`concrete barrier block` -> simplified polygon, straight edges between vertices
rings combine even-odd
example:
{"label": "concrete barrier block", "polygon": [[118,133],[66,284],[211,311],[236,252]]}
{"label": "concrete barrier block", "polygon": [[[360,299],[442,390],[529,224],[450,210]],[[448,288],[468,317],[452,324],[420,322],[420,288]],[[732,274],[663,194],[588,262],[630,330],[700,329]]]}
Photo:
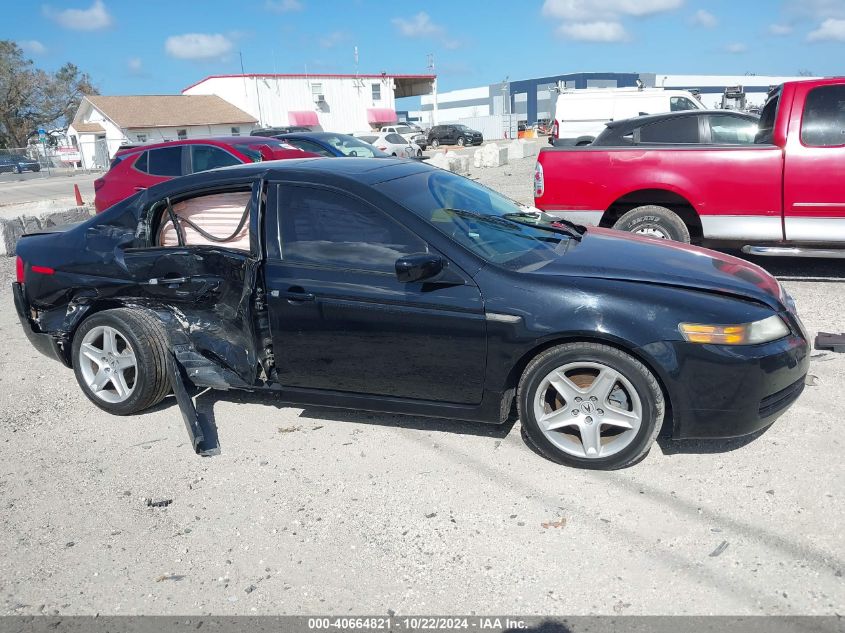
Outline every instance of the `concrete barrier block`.
{"label": "concrete barrier block", "polygon": [[508,150],[507,146],[501,146],[495,143],[491,143],[482,147],[482,167],[497,167],[508,163]]}
{"label": "concrete barrier block", "polygon": [[532,141],[521,139],[508,144],[508,159],[511,160],[520,159],[538,155],[538,146],[536,141]]}
{"label": "concrete barrier block", "polygon": [[66,208],[43,212],[37,216],[23,214],[12,217],[8,217],[10,209],[6,208],[3,209],[5,217],[0,217],[0,256],[14,256],[16,252],[16,245],[21,236],[25,233],[35,232],[45,228],[79,222],[90,218],[93,214],[93,209],[87,206]]}
{"label": "concrete barrier block", "polygon": [[481,168],[483,162],[482,151],[479,147],[479,149],[475,150],[473,154],[473,166],[476,168]]}

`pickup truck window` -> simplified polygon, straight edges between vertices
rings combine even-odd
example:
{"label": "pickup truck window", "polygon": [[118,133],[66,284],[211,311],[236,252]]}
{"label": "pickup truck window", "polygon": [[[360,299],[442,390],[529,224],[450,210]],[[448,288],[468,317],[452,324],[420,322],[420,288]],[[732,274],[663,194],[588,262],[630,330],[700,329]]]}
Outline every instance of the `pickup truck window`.
{"label": "pickup truck window", "polygon": [[640,143],[659,143],[690,144],[699,143],[699,116],[683,116],[668,119],[643,126],[640,130]]}
{"label": "pickup truck window", "polygon": [[727,115],[709,115],[709,123],[711,134],[711,143],[720,144],[753,144],[759,127],[753,121]]}
{"label": "pickup truck window", "polygon": [[755,144],[769,144],[773,143],[773,134],[779,103],[780,96],[778,95],[770,98],[765,105],[762,111],[758,125],[759,130],[755,139]]}
{"label": "pickup truck window", "polygon": [[395,274],[395,261],[405,255],[428,252],[425,242],[377,209],[356,198],[333,191],[311,187],[290,185],[280,187],[279,216],[282,260],[309,263],[331,268],[350,269]]}
{"label": "pickup truck window", "polygon": [[801,127],[801,142],[808,146],[819,147],[828,147],[845,145],[845,86],[839,85],[817,87],[808,93],[804,108]]}
{"label": "pickup truck window", "polygon": [[689,99],[685,97],[670,97],[670,111],[674,112],[677,111],[698,110],[699,108]]}

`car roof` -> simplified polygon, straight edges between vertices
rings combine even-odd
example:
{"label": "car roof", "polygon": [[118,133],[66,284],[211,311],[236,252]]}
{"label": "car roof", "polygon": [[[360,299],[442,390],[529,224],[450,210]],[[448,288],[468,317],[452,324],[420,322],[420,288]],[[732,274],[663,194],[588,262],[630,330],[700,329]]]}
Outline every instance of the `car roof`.
{"label": "car roof", "polygon": [[156,185],[149,190],[159,196],[175,195],[207,186],[230,185],[250,182],[259,179],[298,181],[309,183],[349,182],[370,185],[428,171],[440,171],[436,168],[416,160],[385,158],[363,158],[349,157],[342,160],[328,157],[291,159],[242,164],[200,172],[172,179]]}
{"label": "car roof", "polygon": [[119,149],[115,155],[121,155],[138,152],[144,150],[183,145],[201,144],[224,145],[230,146],[235,144],[254,145],[260,145],[264,142],[271,141],[277,141],[278,139],[270,137],[254,136],[222,136],[218,137],[207,137],[186,139],[143,144],[127,148]]}
{"label": "car roof", "polygon": [[303,131],[301,132],[293,132],[276,135],[272,138],[279,140],[283,140],[286,138],[310,138],[316,140],[321,140],[333,137],[347,137],[356,138],[351,135],[347,134],[332,132],[311,132]]}
{"label": "car roof", "polygon": [[615,131],[623,129],[634,129],[644,125],[668,119],[707,115],[724,115],[737,117],[746,119],[750,121],[759,119],[758,115],[730,110],[725,110],[715,109],[713,110],[689,110],[645,115],[608,122],[606,127]]}

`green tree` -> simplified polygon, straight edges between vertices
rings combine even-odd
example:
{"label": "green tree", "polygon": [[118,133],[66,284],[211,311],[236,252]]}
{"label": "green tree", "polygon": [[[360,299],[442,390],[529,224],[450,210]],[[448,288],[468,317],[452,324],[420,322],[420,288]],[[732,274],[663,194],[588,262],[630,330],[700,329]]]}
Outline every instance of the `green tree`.
{"label": "green tree", "polygon": [[0,40],[0,145],[15,147],[25,147],[28,138],[40,127],[64,126],[72,120],[82,96],[98,93],[88,74],[80,71],[74,64],[68,63],[52,73],[36,68],[32,60],[25,58],[21,49],[14,41]]}

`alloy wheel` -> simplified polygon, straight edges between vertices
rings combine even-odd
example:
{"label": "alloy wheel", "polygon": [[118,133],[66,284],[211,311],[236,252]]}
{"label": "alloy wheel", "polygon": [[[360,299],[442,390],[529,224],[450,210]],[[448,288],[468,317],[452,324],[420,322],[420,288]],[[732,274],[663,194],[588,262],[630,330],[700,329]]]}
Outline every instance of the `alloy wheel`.
{"label": "alloy wheel", "polygon": [[594,459],[608,457],[626,448],[636,437],[643,421],[643,409],[641,399],[630,381],[619,371],[601,363],[591,362],[575,362],[556,368],[544,377],[535,394],[533,406],[535,419],[542,433],[559,449],[576,457]]}
{"label": "alloy wheel", "polygon": [[135,353],[127,339],[115,328],[108,326],[97,326],[86,333],[79,349],[80,370],[85,383],[96,397],[108,403],[122,403],[131,396],[137,383],[137,359]]}

